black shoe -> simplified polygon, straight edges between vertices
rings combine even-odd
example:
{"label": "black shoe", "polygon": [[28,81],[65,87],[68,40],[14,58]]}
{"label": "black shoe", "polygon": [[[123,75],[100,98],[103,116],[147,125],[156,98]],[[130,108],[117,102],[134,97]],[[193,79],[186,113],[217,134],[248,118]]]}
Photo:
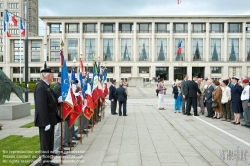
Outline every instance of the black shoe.
{"label": "black shoe", "polygon": [[200,116],[197,114],[195,115],[193,116]]}
{"label": "black shoe", "polygon": [[247,126],[247,124],[241,124],[241,126]]}
{"label": "black shoe", "polygon": [[230,122],[233,124],[235,124],[235,122]]}
{"label": "black shoe", "polygon": [[248,125],[244,126],[249,128],[250,126],[250,125],[246,124]]}
{"label": "black shoe", "polygon": [[123,115],[118,115],[121,116]]}
{"label": "black shoe", "polygon": [[204,116],[207,117],[209,118],[211,116],[206,115],[208,116]]}
{"label": "black shoe", "polygon": [[124,115],[122,116],[126,116],[128,115]]}
{"label": "black shoe", "polygon": [[188,116],[192,116],[192,114],[185,114]]}
{"label": "black shoe", "polygon": [[188,115],[185,113],[183,113],[183,115]]}
{"label": "black shoe", "polygon": [[56,163],[50,162],[48,163],[52,166],[59,166],[59,163]]}
{"label": "black shoe", "polygon": [[119,114],[115,112],[114,114]]}

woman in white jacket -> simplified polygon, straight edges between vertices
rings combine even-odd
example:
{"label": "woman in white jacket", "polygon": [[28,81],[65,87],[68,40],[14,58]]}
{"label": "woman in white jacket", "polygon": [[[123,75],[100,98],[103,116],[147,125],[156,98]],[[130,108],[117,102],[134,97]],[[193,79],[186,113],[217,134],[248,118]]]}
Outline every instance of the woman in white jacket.
{"label": "woman in white jacket", "polygon": [[222,96],[221,102],[224,114],[224,118],[221,120],[224,121],[231,122],[231,107],[230,109],[231,105],[231,89],[227,86],[228,84],[228,80],[224,80],[221,82]]}

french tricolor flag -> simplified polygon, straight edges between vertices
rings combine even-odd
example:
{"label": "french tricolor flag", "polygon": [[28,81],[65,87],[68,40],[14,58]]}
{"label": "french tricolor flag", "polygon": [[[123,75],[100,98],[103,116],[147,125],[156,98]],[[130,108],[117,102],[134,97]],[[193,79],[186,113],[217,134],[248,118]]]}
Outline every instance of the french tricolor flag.
{"label": "french tricolor flag", "polygon": [[22,36],[25,36],[25,30],[22,19],[20,19],[20,32]]}
{"label": "french tricolor flag", "polygon": [[182,41],[181,39],[178,45],[177,54],[181,54],[182,50]]}
{"label": "french tricolor flag", "polygon": [[7,37],[11,37],[11,35],[7,29],[6,22],[4,22],[4,32],[5,32]]}
{"label": "french tricolor flag", "polygon": [[9,22],[10,26],[11,25],[17,26],[17,22],[18,22],[14,15],[8,12],[7,8],[5,11],[5,16],[4,20],[5,22]]}

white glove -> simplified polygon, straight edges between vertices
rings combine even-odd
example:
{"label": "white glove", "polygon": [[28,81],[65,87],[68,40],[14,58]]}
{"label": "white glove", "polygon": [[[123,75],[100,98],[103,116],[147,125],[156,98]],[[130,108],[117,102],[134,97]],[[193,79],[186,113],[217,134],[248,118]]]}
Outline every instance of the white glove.
{"label": "white glove", "polygon": [[46,128],[43,130],[48,131],[50,129],[51,125],[50,124],[44,127]]}
{"label": "white glove", "polygon": [[113,99],[110,101],[113,102],[115,100]]}
{"label": "white glove", "polygon": [[58,99],[58,103],[61,103],[62,101],[62,97],[61,95]]}

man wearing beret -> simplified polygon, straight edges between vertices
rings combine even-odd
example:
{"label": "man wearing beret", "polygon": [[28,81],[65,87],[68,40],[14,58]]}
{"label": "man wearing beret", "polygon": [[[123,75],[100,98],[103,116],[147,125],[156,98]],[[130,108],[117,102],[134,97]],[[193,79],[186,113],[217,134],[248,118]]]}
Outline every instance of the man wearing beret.
{"label": "man wearing beret", "polygon": [[49,166],[50,165],[58,165],[60,164],[52,163],[51,161],[53,153],[54,139],[54,126],[60,121],[58,117],[57,116],[57,108],[58,100],[54,92],[50,87],[50,84],[53,80],[54,76],[53,72],[50,68],[46,68],[41,71],[42,78],[41,79],[37,84],[34,91],[35,113],[34,122],[35,126],[39,127],[40,146],[41,154],[41,165]]}
{"label": "man wearing beret", "polygon": [[243,79],[243,81],[242,81],[244,89],[243,90],[241,96],[242,106],[244,113],[244,121],[245,123],[240,126],[244,126],[249,128],[250,126],[250,106],[248,106],[249,98],[249,91],[250,87],[249,84],[249,80],[247,79]]}

